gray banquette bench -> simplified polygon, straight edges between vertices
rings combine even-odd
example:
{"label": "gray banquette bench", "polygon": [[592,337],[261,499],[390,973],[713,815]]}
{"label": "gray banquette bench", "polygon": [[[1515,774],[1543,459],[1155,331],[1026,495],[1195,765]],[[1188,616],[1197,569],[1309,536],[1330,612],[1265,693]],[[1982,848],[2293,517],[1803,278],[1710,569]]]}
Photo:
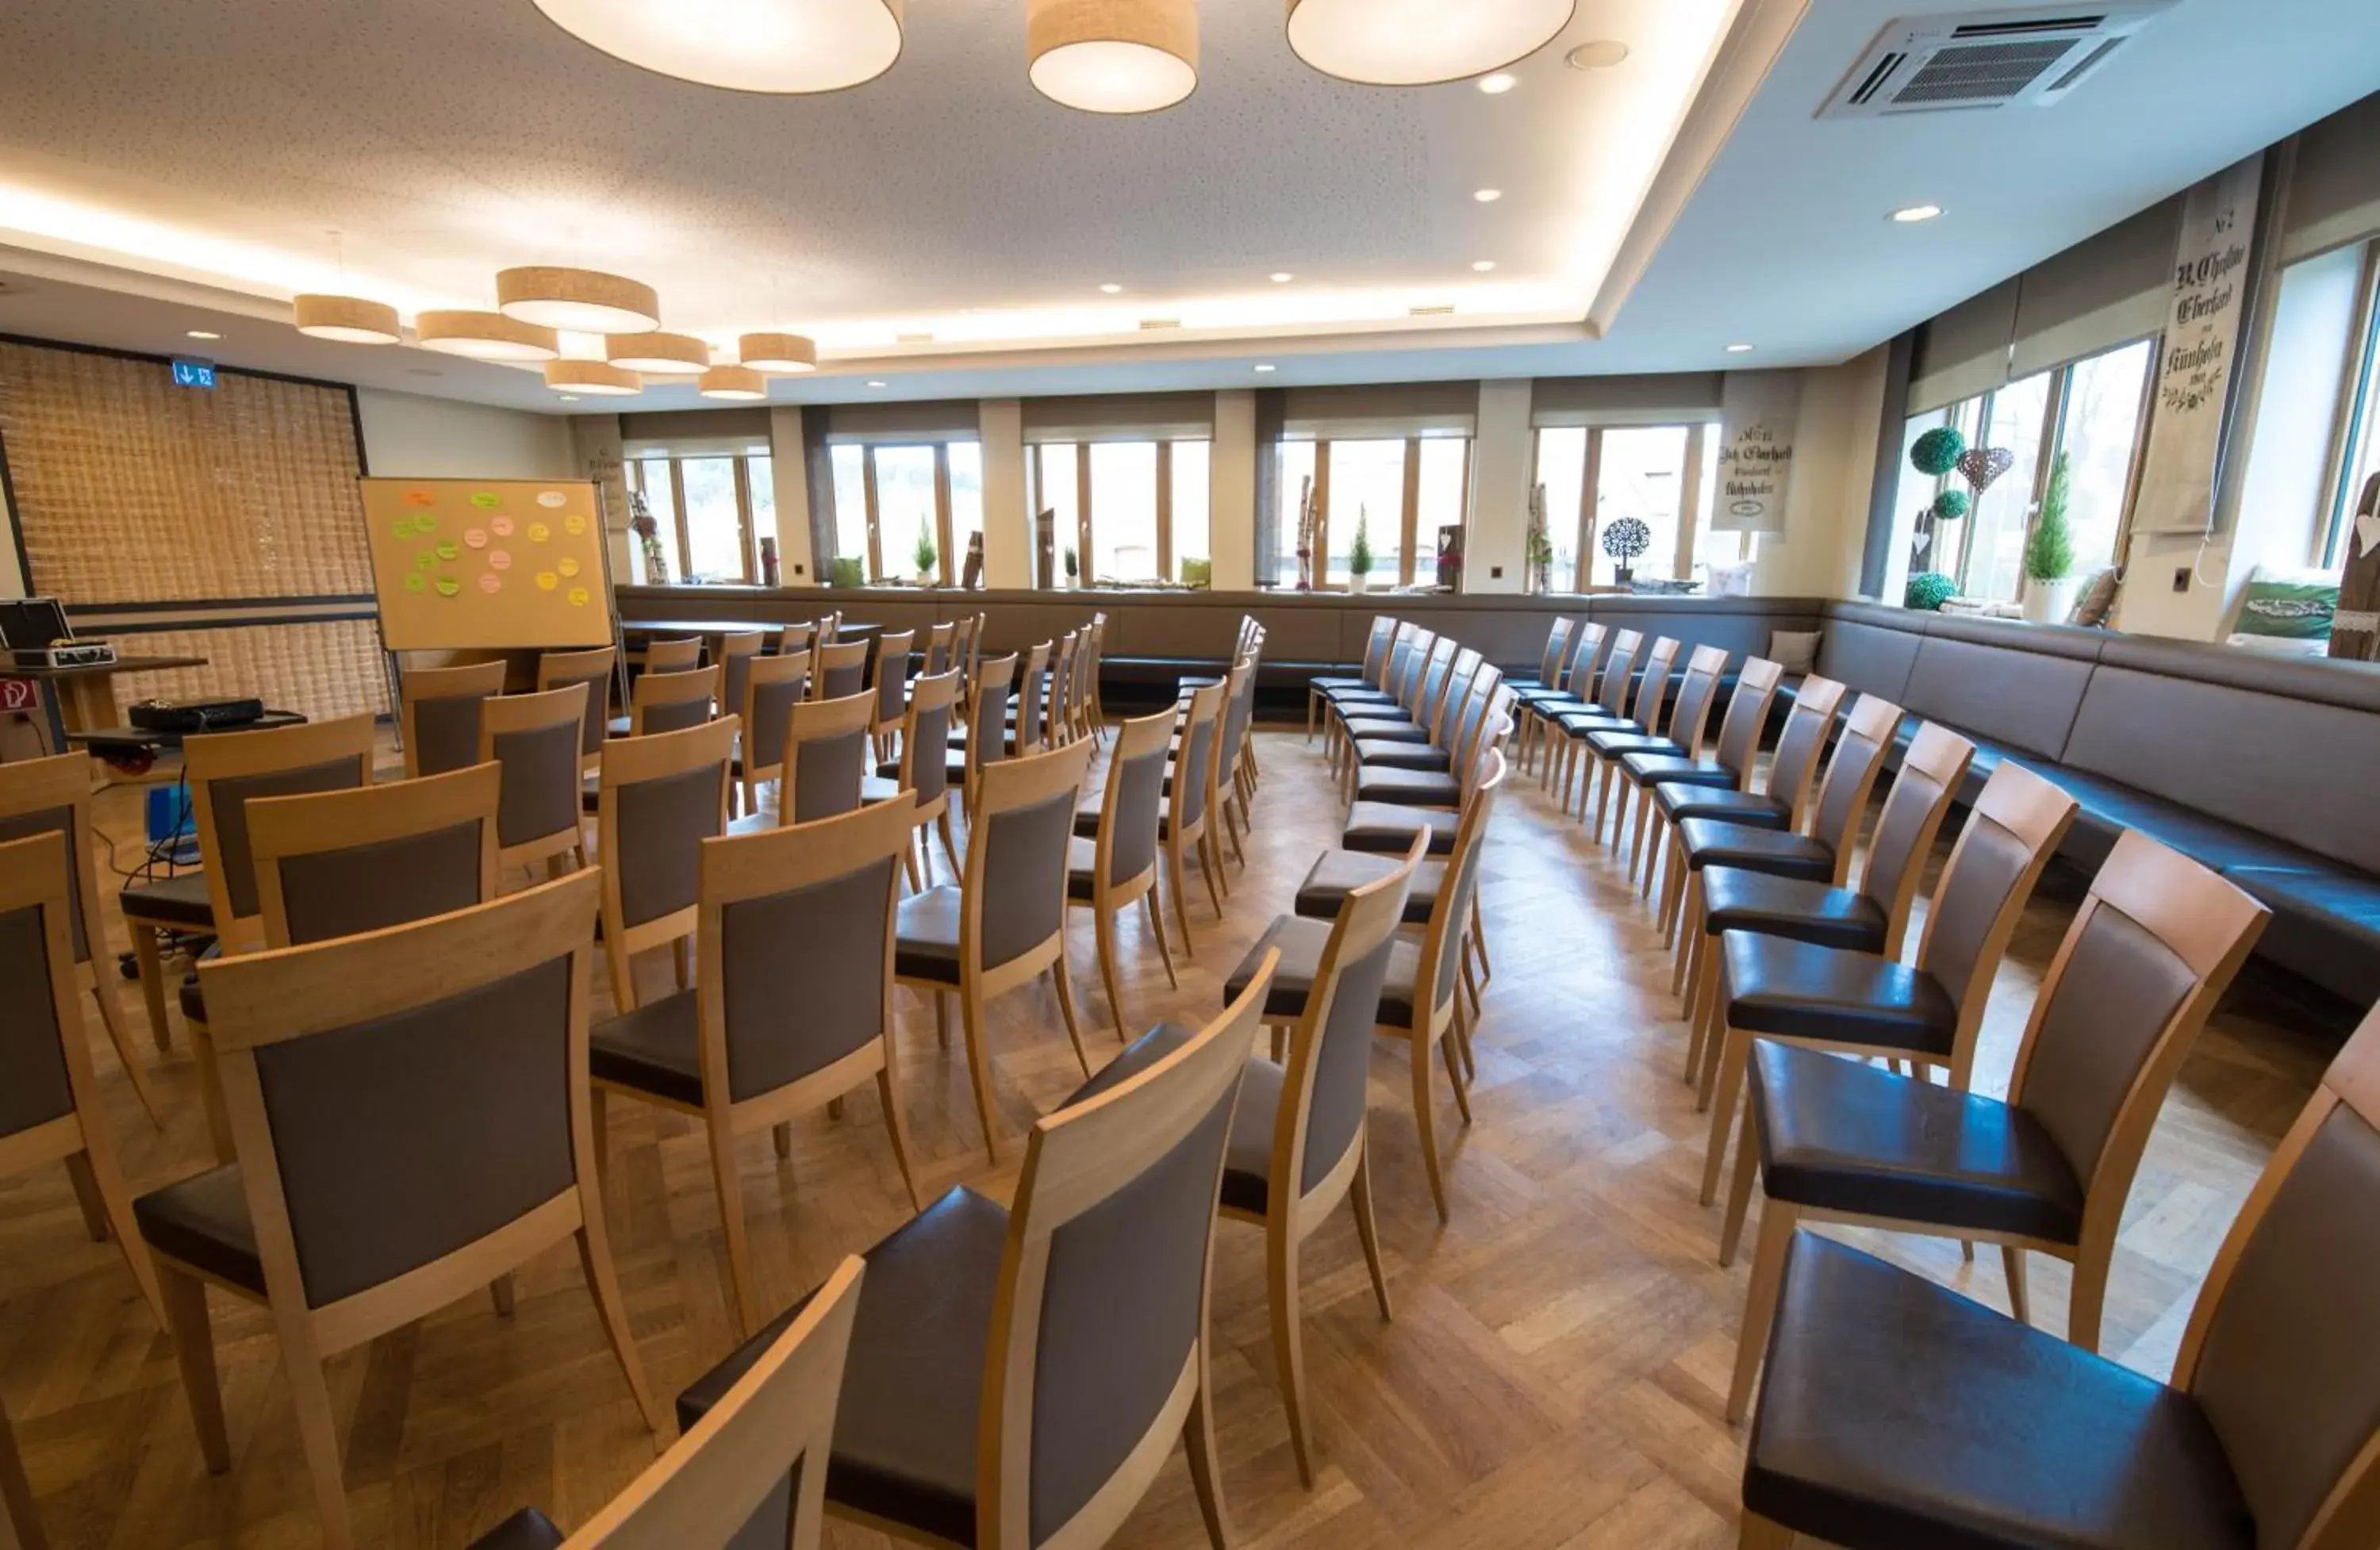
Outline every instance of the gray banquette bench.
{"label": "gray banquette bench", "polygon": [[2012,759],[2064,786],[2082,806],[2060,854],[2086,871],[2096,871],[2122,829],[2135,828],[2210,865],[2275,911],[2257,953],[2362,1008],[2380,999],[2380,666],[2262,658],[2222,647],[2073,628],[1963,618],[1850,602],[1828,604],[1817,671],[1973,737],[1979,745],[1969,795],[2002,758]]}

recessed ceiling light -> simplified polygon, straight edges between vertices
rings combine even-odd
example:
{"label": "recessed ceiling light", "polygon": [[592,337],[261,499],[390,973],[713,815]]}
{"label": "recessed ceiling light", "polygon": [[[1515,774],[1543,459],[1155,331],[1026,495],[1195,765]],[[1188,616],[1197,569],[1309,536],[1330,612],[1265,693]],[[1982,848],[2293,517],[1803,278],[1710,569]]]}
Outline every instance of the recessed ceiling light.
{"label": "recessed ceiling light", "polygon": [[1942,206],[1927,203],[1904,207],[1891,212],[1890,218],[1893,222],[1900,224],[1916,224],[1935,219],[1943,213]]}
{"label": "recessed ceiling light", "polygon": [[1483,260],[1473,262],[1472,268],[1475,272],[1483,273],[1489,272],[1495,270],[1497,265],[1495,260]]}
{"label": "recessed ceiling light", "polygon": [[187,336],[192,339],[212,341],[220,340],[223,336],[220,333],[204,330],[190,330]]}
{"label": "recessed ceiling light", "polygon": [[1518,84],[1517,78],[1507,72],[1500,71],[1482,78],[1477,83],[1479,91],[1488,95],[1500,95],[1509,92]]}
{"label": "recessed ceiling light", "polygon": [[880,390],[887,388],[889,384],[885,380],[869,380],[866,384],[868,388]]}
{"label": "recessed ceiling light", "polygon": [[1615,67],[1628,58],[1629,49],[1625,43],[1611,39],[1585,43],[1574,48],[1566,55],[1566,62],[1573,68],[1585,71]]}
{"label": "recessed ceiling light", "polygon": [[1473,197],[1478,203],[1492,203],[1501,199],[1502,193],[1500,189],[1488,188],[1475,190]]}
{"label": "recessed ceiling light", "polygon": [[1252,369],[1258,373],[1273,373],[1276,369],[1275,365],[1270,363],[1257,363]]}
{"label": "recessed ceiling light", "polygon": [[1292,282],[1294,277],[1293,273],[1288,272],[1274,272],[1269,277],[1271,282],[1275,284],[1284,284]]}
{"label": "recessed ceiling light", "polygon": [[579,402],[579,395],[575,394],[565,394],[559,395],[559,402]]}
{"label": "recessed ceiling light", "polygon": [[1114,283],[1103,283],[1099,287],[1102,293],[1111,295],[1120,294],[1123,288],[1122,285]]}
{"label": "recessed ceiling light", "polygon": [[1754,346],[1747,343],[1733,343],[1726,346],[1727,353],[1745,353],[1751,351]]}

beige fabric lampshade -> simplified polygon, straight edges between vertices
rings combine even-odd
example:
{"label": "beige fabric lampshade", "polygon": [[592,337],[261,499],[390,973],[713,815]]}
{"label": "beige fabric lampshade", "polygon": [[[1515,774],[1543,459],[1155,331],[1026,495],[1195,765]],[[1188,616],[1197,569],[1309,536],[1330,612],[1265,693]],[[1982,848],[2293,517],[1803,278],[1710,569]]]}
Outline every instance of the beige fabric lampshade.
{"label": "beige fabric lampshade", "polygon": [[382,345],[397,343],[402,334],[395,308],[366,298],[336,295],[307,294],[293,297],[293,321],[298,332],[309,336],[346,343]]}
{"label": "beige fabric lampshade", "polygon": [[658,332],[647,332],[631,334],[613,334],[606,337],[605,357],[611,364],[636,371],[657,374],[694,374],[709,369],[712,359],[708,343],[695,336]]}
{"label": "beige fabric lampshade", "polygon": [[817,345],[813,340],[798,334],[765,332],[742,334],[738,343],[738,357],[742,365],[762,372],[785,373],[814,371],[817,365]]}
{"label": "beige fabric lampshade", "polygon": [[698,390],[700,396],[712,399],[734,401],[754,401],[767,397],[767,380],[759,371],[739,365],[720,365],[706,370],[698,381]]}
{"label": "beige fabric lampshade", "polygon": [[556,25],[596,49],[645,69],[712,87],[767,93],[823,92],[860,85],[890,69],[903,49],[904,0],[739,0],[733,5],[686,0],[535,0],[536,7]]}
{"label": "beige fabric lampshade", "polygon": [[1322,73],[1362,85],[1418,86],[1460,80],[1511,67],[1552,41],[1568,26],[1577,6],[1573,0],[1287,0],[1286,39],[1296,56]]}
{"label": "beige fabric lampshade", "polygon": [[471,310],[431,310],[418,314],[415,325],[417,343],[425,349],[483,359],[516,361],[551,360],[559,354],[560,345],[554,331],[514,320],[500,313]]}
{"label": "beige fabric lampshade", "polygon": [[1051,100],[1083,111],[1116,115],[1149,113],[1174,105],[1189,96],[1197,84],[1198,25],[1195,0],[1027,0],[1029,79],[1034,86]]}
{"label": "beige fabric lampshade", "polygon": [[499,309],[510,318],[548,328],[589,333],[625,333],[658,328],[661,314],[654,288],[627,278],[589,270],[565,267],[528,266],[502,270],[496,277]]}
{"label": "beige fabric lampshade", "polygon": [[547,362],[543,369],[547,385],[558,391],[592,395],[619,396],[641,393],[644,384],[638,374],[598,360],[565,359]]}

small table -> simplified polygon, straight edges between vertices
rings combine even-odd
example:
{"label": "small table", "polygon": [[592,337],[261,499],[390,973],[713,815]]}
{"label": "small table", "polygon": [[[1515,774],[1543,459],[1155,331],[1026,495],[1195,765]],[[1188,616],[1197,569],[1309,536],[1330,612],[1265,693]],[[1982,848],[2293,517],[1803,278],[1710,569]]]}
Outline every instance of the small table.
{"label": "small table", "polygon": [[[652,637],[701,636],[715,658],[719,637],[731,634],[760,632],[773,636],[785,626],[782,623],[747,621],[623,620],[620,626],[624,644],[640,647]],[[881,624],[845,621],[839,629],[838,641],[868,639],[881,632]]]}
{"label": "small table", "polygon": [[108,726],[115,714],[111,679],[118,673],[152,672],[207,665],[206,658],[185,656],[120,657],[111,662],[72,666],[0,666],[0,675],[42,682],[48,684],[50,731],[54,745],[62,750],[67,745],[71,734]]}

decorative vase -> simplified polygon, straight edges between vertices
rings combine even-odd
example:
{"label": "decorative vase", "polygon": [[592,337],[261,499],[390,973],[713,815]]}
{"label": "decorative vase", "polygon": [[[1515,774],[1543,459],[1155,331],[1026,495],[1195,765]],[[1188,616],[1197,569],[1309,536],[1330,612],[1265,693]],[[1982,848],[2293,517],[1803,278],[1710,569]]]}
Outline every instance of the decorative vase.
{"label": "decorative vase", "polygon": [[1350,593],[1358,595],[1366,593],[1368,587],[1368,574],[1350,574]]}
{"label": "decorative vase", "polygon": [[2051,581],[2027,579],[2022,605],[2023,617],[2031,623],[2063,624],[2071,614],[2078,581],[2071,576]]}
{"label": "decorative vase", "polygon": [[1615,567],[1615,584],[1623,587],[1632,586],[1633,581],[1633,567],[1622,565]]}

